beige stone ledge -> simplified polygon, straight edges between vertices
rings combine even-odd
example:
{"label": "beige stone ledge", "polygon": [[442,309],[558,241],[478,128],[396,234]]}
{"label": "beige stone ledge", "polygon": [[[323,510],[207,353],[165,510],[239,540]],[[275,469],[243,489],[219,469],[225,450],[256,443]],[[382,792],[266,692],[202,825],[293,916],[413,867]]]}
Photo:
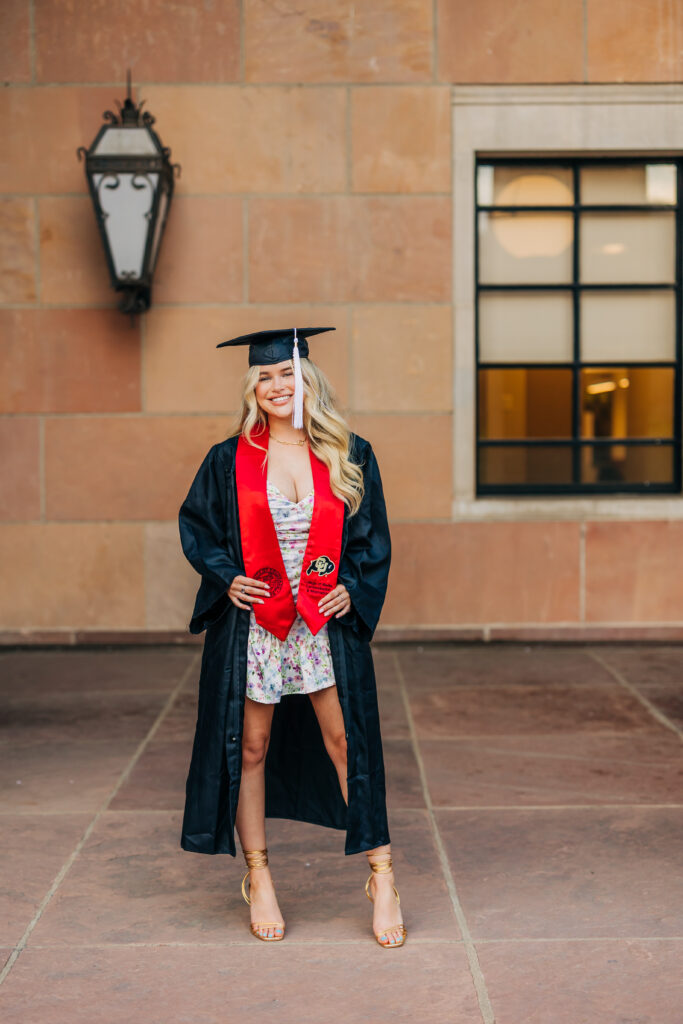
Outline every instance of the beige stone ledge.
{"label": "beige stone ledge", "polygon": [[571,496],[547,496],[537,497],[525,495],[517,498],[506,497],[496,498],[485,497],[471,500],[455,500],[452,509],[452,522],[473,521],[513,521],[544,520],[582,522],[599,521],[625,521],[630,522],[683,520],[683,496],[670,496],[622,495],[611,497],[594,498]]}
{"label": "beige stone ledge", "polygon": [[472,85],[453,85],[451,95],[453,105],[510,105],[531,104],[535,105],[614,104],[642,103],[648,105],[660,103],[683,105],[683,94],[679,83],[645,83],[569,84]]}

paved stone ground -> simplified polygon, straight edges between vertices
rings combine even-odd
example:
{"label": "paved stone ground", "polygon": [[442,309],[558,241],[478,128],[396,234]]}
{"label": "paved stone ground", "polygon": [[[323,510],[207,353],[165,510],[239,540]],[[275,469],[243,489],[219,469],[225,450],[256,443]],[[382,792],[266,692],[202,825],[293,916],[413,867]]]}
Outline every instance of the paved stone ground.
{"label": "paved stone ground", "polygon": [[197,648],[3,651],[0,655],[2,704],[2,838],[0,1015],[4,1024],[211,1024],[265,1020],[286,1024],[411,1021],[426,1024],[681,1024],[683,1015],[683,647],[445,646],[376,648],[395,865],[409,936],[402,950],[382,951],[371,938],[365,856],[343,857],[343,833],[290,822],[269,821],[269,849],[287,930],[285,942],[266,946],[248,934],[248,910],[239,893],[243,860],[187,854],[179,848],[181,812],[196,710]]}

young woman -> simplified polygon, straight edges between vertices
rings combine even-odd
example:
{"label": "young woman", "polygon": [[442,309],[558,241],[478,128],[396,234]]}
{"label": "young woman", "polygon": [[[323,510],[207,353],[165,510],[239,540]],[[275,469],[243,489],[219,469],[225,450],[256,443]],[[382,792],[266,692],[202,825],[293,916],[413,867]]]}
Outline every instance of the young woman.
{"label": "young woman", "polygon": [[209,449],[178,515],[183,552],[202,578],[189,628],[192,633],[206,631],[199,685],[198,718],[188,778],[181,844],[186,851],[236,854],[234,831],[236,827],[248,868],[241,890],[251,909],[251,931],[259,940],[278,941],[285,932],[268,864],[265,816],[293,819],[346,830],[345,854],[366,852],[371,870],[365,892],[374,904],[373,932],[384,949],[403,945],[406,935],[394,881],[386,810],[384,766],[370,642],[384,601],[390,561],[390,541],[380,475],[370,444],[351,433],[336,409],[327,380],[308,356],[307,337],[333,328],[306,328],[252,333],[219,345],[250,345],[238,433]]}

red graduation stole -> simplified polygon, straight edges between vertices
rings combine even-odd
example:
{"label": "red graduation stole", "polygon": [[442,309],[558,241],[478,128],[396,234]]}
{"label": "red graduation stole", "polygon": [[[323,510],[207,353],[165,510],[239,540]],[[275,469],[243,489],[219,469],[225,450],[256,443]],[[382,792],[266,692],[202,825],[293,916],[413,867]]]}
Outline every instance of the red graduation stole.
{"label": "red graduation stole", "polygon": [[285,641],[298,611],[314,636],[328,620],[318,609],[318,601],[337,585],[344,511],[344,503],[331,491],[328,468],[309,450],[314,488],[314,509],[300,577],[296,607],[283,561],[267,497],[267,466],[264,462],[264,450],[268,448],[269,431],[268,427],[251,435],[261,447],[250,445],[242,435],[238,441],[236,459],[236,477],[241,540],[246,576],[266,582],[270,588],[270,595],[263,603],[252,606],[258,623],[281,640]]}

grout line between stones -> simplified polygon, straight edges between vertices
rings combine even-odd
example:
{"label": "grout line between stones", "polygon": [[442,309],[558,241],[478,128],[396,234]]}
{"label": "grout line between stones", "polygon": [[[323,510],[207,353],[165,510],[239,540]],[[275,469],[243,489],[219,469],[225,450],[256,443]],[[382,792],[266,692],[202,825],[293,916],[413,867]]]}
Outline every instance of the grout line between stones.
{"label": "grout line between stones", "polygon": [[47,521],[46,508],[46,491],[45,468],[45,416],[39,414],[38,419],[38,460],[39,482],[39,522],[43,523]]}
{"label": "grout line between stones", "polygon": [[587,527],[585,521],[580,524],[579,539],[579,619],[580,623],[585,623],[586,619],[586,533]]}
{"label": "grout line between stones", "polygon": [[16,961],[25,948],[30,936],[100,819],[107,810],[111,802],[127,780],[149,742],[154,736],[201,659],[201,652],[197,653],[183,673],[178,683],[167,699],[148,732],[137,748],[112,790],[104,800],[72,852],[62,866],[17,945],[13,949],[11,954],[0,973],[0,986],[4,982]]}
{"label": "grout line between stones", "polygon": [[245,84],[245,68],[246,64],[245,41],[245,18],[244,3],[239,3],[239,43],[238,66],[238,81],[240,85]]}
{"label": "grout line between stones", "polygon": [[[451,521],[456,519],[456,503],[461,497],[458,484],[458,418],[457,414],[459,382],[458,367],[458,344],[459,334],[456,330],[456,322],[459,317],[455,299],[457,294],[457,277],[459,266],[456,256],[457,225],[456,220],[457,173],[455,153],[456,147],[456,128],[457,108],[453,104],[449,119],[450,141],[449,147],[451,199],[450,214],[451,244],[451,273],[450,278],[451,300],[450,331],[451,375],[450,383],[452,412],[450,433],[451,437],[450,483],[451,499]],[[472,478],[468,483],[468,490],[475,492],[477,482]]]}
{"label": "grout line between stones", "polygon": [[[441,734],[437,736],[422,736],[418,738],[431,744],[456,743],[466,749],[475,744],[478,753],[482,752],[496,754],[504,757],[540,760],[550,760],[567,761],[590,764],[604,762],[610,764],[630,765],[634,767],[659,767],[662,761],[645,756],[640,758],[593,756],[585,756],[572,753],[554,753],[526,750],[514,750],[491,743],[492,735],[475,733],[467,734]],[[632,732],[602,730],[589,733],[572,732],[566,735],[604,739],[608,738],[627,739],[633,736]],[[521,739],[535,735],[532,733],[519,733],[516,738]],[[653,739],[658,738],[658,734],[654,732],[647,734]],[[404,737],[394,737],[399,740]]]}
{"label": "grout line between stones", "polygon": [[435,85],[439,83],[438,48],[438,4],[437,0],[432,0],[432,80]]}
{"label": "grout line between stones", "polygon": [[41,233],[40,210],[40,198],[34,194],[33,199],[33,233],[34,255],[34,269],[35,307],[42,308],[42,278],[41,247],[40,243]]}
{"label": "grout line between stones", "polygon": [[[535,804],[495,805],[485,804],[439,805],[434,808],[440,812],[490,812],[542,811],[569,810],[598,811],[615,809],[620,810],[683,810],[683,803],[624,803],[570,804]],[[130,815],[159,815],[172,817],[183,813],[183,805],[163,807],[138,807],[132,808],[118,807],[112,810],[108,809],[105,813],[119,816]],[[31,817],[58,817],[78,815],[85,812],[63,809],[53,810],[12,809],[0,809],[0,818]],[[424,807],[399,806],[394,808],[394,814],[415,814],[425,811]]]}
{"label": "grout line between stones", "polygon": [[29,0],[28,8],[29,18],[29,45],[30,67],[30,84],[35,87],[36,83],[36,50],[35,27],[35,0]]}
{"label": "grout line between stones", "polygon": [[683,743],[683,731],[630,682],[600,654],[596,650],[589,649],[585,652],[589,655],[612,675],[615,680],[640,702],[657,722],[675,733]]}
{"label": "grout line between stones", "polygon": [[582,0],[582,46],[583,82],[587,84],[589,80],[588,75],[588,11],[587,6],[588,0]]}
{"label": "grout line between stones", "polygon": [[345,89],[345,129],[346,145],[345,162],[346,188],[343,194],[349,196],[354,194],[353,183],[353,120],[352,113],[353,99],[351,86],[347,85]]}
{"label": "grout line between stones", "polygon": [[242,196],[242,304],[249,304],[250,278],[250,267],[249,263],[250,255],[250,241],[249,237],[250,225],[249,219],[250,213],[250,196]]}
{"label": "grout line between stones", "polygon": [[[216,942],[183,942],[177,941],[109,943],[32,943],[31,950],[46,949],[97,949],[108,950],[112,949],[145,948],[201,948],[218,949],[237,946],[254,947],[249,938]],[[488,938],[477,939],[477,945],[503,943],[545,943],[638,942],[683,942],[683,936],[674,935],[670,936],[605,935],[588,937],[566,936],[555,936]],[[288,938],[287,947],[307,948],[323,944],[327,946],[342,946],[357,945],[358,939],[330,940],[318,938],[314,940],[299,941]],[[440,946],[444,944],[455,946],[463,946],[463,940],[442,938],[436,939],[414,938],[412,944],[423,946]],[[0,948],[11,949],[10,946]]]}
{"label": "grout line between stones", "polygon": [[[502,811],[511,812],[531,810],[536,812],[577,810],[586,811],[598,811],[615,809],[622,810],[647,809],[647,810],[678,809],[683,810],[683,803],[626,803],[566,804],[532,804],[500,805],[438,805],[436,809],[440,811],[485,812],[492,811],[498,812]],[[400,810],[410,810],[407,808],[400,808]]]}
{"label": "grout line between stones", "polygon": [[420,751],[418,738],[408,698],[405,678],[398,654],[394,651],[393,658],[409,729],[414,754],[418,768],[426,807],[428,812],[434,840],[440,860],[442,871],[453,909],[463,940],[464,949],[466,954],[482,1017],[483,1024],[495,1024],[495,1019],[477,953],[456,888],[445,847],[436,820],[427,782],[426,774]]}
{"label": "grout line between stones", "polygon": [[[184,191],[178,193],[184,199],[236,199],[303,200],[334,199],[357,197],[370,200],[383,199],[427,199],[438,198],[450,200],[451,192],[438,190],[415,192],[350,190],[346,188],[335,191],[237,191]],[[72,191],[57,192],[38,189],[27,193],[16,189],[0,191],[0,198],[11,200],[17,199],[40,198],[68,199],[75,198],[88,201],[88,192]],[[450,305],[447,300],[424,299],[408,300],[389,298],[381,300],[361,300],[369,303],[381,302],[391,303],[402,302],[423,305]],[[71,301],[59,304],[60,308],[70,309],[75,307]],[[176,304],[167,302],[161,303],[154,301],[154,307]],[[322,304],[328,304],[328,300],[315,300]],[[110,303],[108,308],[116,309],[116,304]],[[199,305],[211,305],[212,303],[193,303]],[[299,304],[305,304],[303,300],[294,300]],[[343,303],[349,300],[338,300]],[[275,300],[276,304],[282,300]]]}

